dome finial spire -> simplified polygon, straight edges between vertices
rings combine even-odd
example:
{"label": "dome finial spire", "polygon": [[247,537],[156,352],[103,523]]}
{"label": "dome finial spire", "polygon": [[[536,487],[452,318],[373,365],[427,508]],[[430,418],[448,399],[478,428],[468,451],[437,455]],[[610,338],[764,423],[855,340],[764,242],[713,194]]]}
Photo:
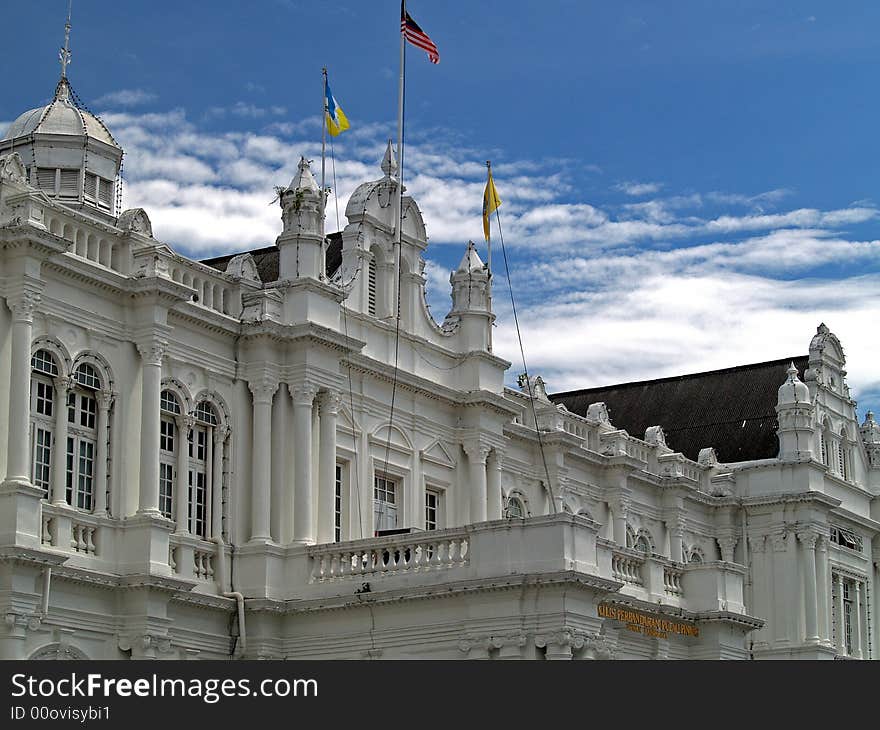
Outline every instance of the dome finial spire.
{"label": "dome finial spire", "polygon": [[65,36],[64,45],[60,51],[59,56],[61,67],[61,79],[62,81],[66,79],[66,69],[68,64],[70,63],[71,55],[69,48],[69,41],[71,25],[70,20],[71,20],[72,0],[69,0],[67,19],[65,25]]}

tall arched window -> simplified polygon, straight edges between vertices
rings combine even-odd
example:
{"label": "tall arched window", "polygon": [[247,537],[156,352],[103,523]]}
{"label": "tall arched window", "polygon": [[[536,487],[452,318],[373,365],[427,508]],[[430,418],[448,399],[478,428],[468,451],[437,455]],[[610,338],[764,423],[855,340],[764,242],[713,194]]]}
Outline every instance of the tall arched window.
{"label": "tall arched window", "polygon": [[97,430],[97,402],[96,393],[100,388],[100,379],[94,367],[87,363],[83,363],[73,372],[73,386],[67,395],[68,430],[66,454],[67,458],[67,477],[66,484],[68,504],[89,511],[93,510],[95,491]]}
{"label": "tall arched window", "polygon": [[505,517],[517,519],[522,519],[526,517],[526,512],[523,500],[519,495],[514,493],[508,497],[505,512]]}
{"label": "tall arched window", "polygon": [[173,499],[176,462],[176,449],[180,448],[179,437],[176,419],[181,413],[181,406],[175,394],[169,390],[163,390],[160,399],[160,460],[159,483],[159,510],[166,518],[173,519]]}
{"label": "tall arched window", "polygon": [[30,438],[32,459],[31,480],[34,485],[42,489],[45,497],[49,498],[54,442],[54,430],[56,411],[54,378],[58,377],[59,371],[54,356],[48,351],[42,348],[33,354],[31,364],[32,369],[31,384],[31,433]]}
{"label": "tall arched window", "polygon": [[[189,434],[188,444],[189,448],[189,530],[193,534],[206,539],[209,535],[209,498],[212,464],[213,433],[218,424],[217,414],[213,406],[208,401],[201,401],[195,409],[195,422]],[[220,488],[220,475],[216,476],[216,489]]]}

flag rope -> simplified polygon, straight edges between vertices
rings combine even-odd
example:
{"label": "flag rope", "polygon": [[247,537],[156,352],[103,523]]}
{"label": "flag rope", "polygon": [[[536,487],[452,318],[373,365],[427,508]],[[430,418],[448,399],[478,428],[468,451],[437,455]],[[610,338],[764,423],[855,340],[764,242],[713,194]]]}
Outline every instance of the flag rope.
{"label": "flag rope", "polygon": [[508,259],[504,242],[500,216],[500,207],[496,207],[495,212],[499,230],[499,235],[505,268],[513,315],[525,377],[543,466],[547,481],[547,487],[550,497],[551,506],[550,515],[556,510],[556,501],[545,453],[542,435],[538,423],[532,384],[528,371],[514,297]]}

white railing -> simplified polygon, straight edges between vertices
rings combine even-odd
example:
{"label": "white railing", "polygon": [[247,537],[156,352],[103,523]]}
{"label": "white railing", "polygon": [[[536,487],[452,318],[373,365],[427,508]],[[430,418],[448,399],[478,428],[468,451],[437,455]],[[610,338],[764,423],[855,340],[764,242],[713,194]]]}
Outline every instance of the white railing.
{"label": "white railing", "polygon": [[620,551],[614,551],[612,554],[612,577],[625,583],[640,586],[644,584],[644,579],[642,571],[645,562],[644,557]]}
{"label": "white railing", "polygon": [[663,578],[664,590],[666,594],[674,596],[682,596],[684,592],[682,586],[682,576],[683,572],[681,568],[666,565],[663,569]]}
{"label": "white railing", "polygon": [[90,555],[96,555],[95,535],[97,528],[93,525],[73,522],[71,526],[71,536],[70,545],[72,550],[78,553]]}
{"label": "white railing", "polygon": [[53,532],[53,518],[44,511],[43,510],[42,517],[41,544],[51,546],[54,544],[52,530]]}
{"label": "white railing", "polygon": [[186,264],[176,261],[169,265],[169,273],[172,280],[197,290],[192,303],[213,310],[221,314],[232,315],[239,305],[235,301],[236,288],[224,280],[221,272],[202,265]]}
{"label": "white railing", "polygon": [[353,542],[317,546],[309,550],[311,582],[337,580],[380,574],[442,570],[467,565],[470,560],[469,540],[466,532],[461,530],[445,530],[420,533],[413,535],[404,535]]}
{"label": "white railing", "polygon": [[213,564],[214,556],[213,552],[196,549],[193,554],[193,572],[196,577],[205,580],[213,580],[214,574],[214,569]]}

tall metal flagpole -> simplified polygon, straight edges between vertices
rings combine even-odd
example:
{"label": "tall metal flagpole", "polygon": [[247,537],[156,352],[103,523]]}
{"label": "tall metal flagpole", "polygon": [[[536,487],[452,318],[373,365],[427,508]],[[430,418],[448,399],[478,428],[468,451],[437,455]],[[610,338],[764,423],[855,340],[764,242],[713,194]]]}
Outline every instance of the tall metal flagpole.
{"label": "tall metal flagpole", "polygon": [[327,93],[327,70],[325,66],[322,69],[322,80],[323,84],[322,93],[322,137],[321,160],[321,174],[320,221],[321,219],[320,230],[322,241],[323,267],[320,273],[325,275],[326,261],[326,237],[325,233],[326,201],[327,196],[325,182],[326,141],[328,108]]}
{"label": "tall metal flagpole", "polygon": [[[487,220],[489,224],[487,239],[487,273],[488,277],[487,298],[488,310],[492,312],[492,282],[491,233],[491,222],[488,218],[487,212]],[[493,323],[490,319],[488,335],[488,350],[491,354],[493,347],[493,333],[492,331]],[[488,180],[491,180],[491,161],[486,160],[487,170],[487,192],[489,192],[488,187]],[[488,205],[488,199],[483,203]],[[494,189],[494,181],[492,184]]]}
{"label": "tall metal flagpole", "polygon": [[[393,313],[395,317],[399,316],[399,298],[400,256],[402,217],[402,192],[403,184],[402,180],[403,150],[404,99],[405,83],[405,37],[401,27],[400,44],[400,67],[398,117],[398,135],[397,146],[398,182],[396,200],[394,244],[394,272],[392,305],[395,309]],[[401,22],[405,17],[405,0],[401,2]]]}

